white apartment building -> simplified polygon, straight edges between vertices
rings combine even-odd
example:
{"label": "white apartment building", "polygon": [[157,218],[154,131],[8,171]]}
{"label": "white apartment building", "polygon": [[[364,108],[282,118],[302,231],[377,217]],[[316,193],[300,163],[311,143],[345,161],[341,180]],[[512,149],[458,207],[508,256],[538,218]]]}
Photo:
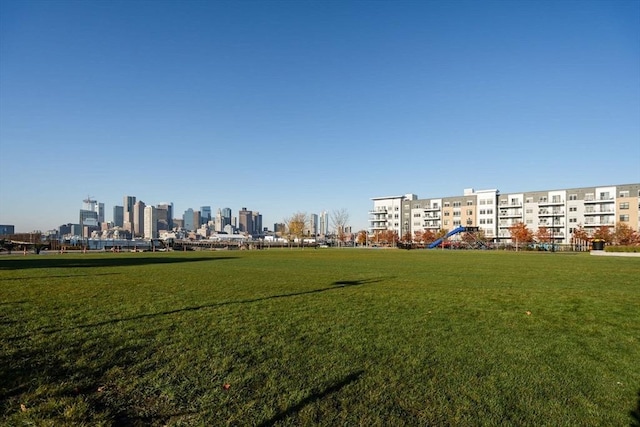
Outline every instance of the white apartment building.
{"label": "white apartment building", "polygon": [[393,231],[401,235],[402,228],[402,202],[405,200],[414,200],[418,197],[413,194],[408,194],[403,196],[378,197],[372,199],[374,204],[373,208],[369,213],[370,217],[369,222],[370,225],[369,230],[372,232],[376,232],[388,230]]}
{"label": "white apartment building", "polygon": [[374,207],[369,213],[370,233],[386,230],[396,231],[399,237],[427,229],[433,231],[443,230],[450,231],[460,226],[479,227],[486,237],[495,241],[510,242],[509,227],[522,222],[534,233],[542,227],[551,230],[555,243],[569,243],[573,232],[579,225],[592,234],[600,226],[614,227],[618,224],[626,224],[636,231],[640,230],[640,183],[609,186],[576,188],[500,194],[498,189],[481,190],[465,189],[463,195],[419,200],[415,194],[400,196],[373,198]]}

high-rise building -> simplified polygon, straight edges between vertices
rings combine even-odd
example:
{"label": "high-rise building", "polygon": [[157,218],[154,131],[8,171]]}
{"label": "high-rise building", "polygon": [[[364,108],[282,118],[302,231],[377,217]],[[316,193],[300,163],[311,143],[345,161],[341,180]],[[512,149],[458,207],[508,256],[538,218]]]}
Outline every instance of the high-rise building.
{"label": "high-rise building", "polygon": [[123,228],[133,233],[134,229],[134,207],[136,203],[136,196],[124,196],[123,201],[124,216],[123,221]]}
{"label": "high-rise building", "polygon": [[151,205],[144,208],[144,235],[145,239],[153,239],[157,238],[157,225],[156,208]]}
{"label": "high-rise building", "polygon": [[[171,230],[174,228],[173,217],[174,214],[173,203],[162,203],[157,205],[157,209],[166,211],[166,226],[165,230]],[[158,213],[159,217],[160,219],[160,213]]]}
{"label": "high-rise building", "polygon": [[92,232],[99,229],[100,223],[100,208],[102,208],[102,216],[104,221],[104,204],[100,203],[88,197],[83,202],[83,209],[80,210],[79,215],[79,223],[82,231],[81,233],[82,237],[90,237]]}
{"label": "high-rise building", "polygon": [[6,235],[15,234],[15,226],[13,225],[0,225],[0,235]]}
{"label": "high-rise building", "polygon": [[133,232],[134,236],[143,236],[145,231],[144,224],[145,217],[144,212],[146,205],[143,201],[139,200],[135,204],[133,208]]}
{"label": "high-rise building", "polygon": [[319,220],[319,232],[320,236],[327,236],[329,233],[329,217],[327,212],[323,211],[320,215]]}
{"label": "high-rise building", "polygon": [[209,206],[201,206],[200,211],[200,220],[199,225],[207,224],[212,218],[211,207]]}
{"label": "high-rise building", "polygon": [[123,227],[124,225],[124,210],[123,206],[114,206],[113,211],[113,222],[116,227]]}
{"label": "high-rise building", "polygon": [[253,229],[252,234],[257,235],[261,235],[262,233],[262,215],[258,212],[253,212],[252,216],[253,222]]}
{"label": "high-rise building", "polygon": [[309,217],[307,224],[305,227],[304,233],[308,236],[316,236],[318,233],[318,220],[319,218],[317,214],[310,214]]}
{"label": "high-rise building", "polygon": [[232,210],[227,207],[222,209],[221,214],[222,212],[222,226],[223,228],[228,225],[232,225]]}
{"label": "high-rise building", "polygon": [[243,207],[239,212],[238,216],[239,218],[239,224],[238,228],[240,232],[249,234],[253,234],[254,229],[253,224],[253,212]]}
{"label": "high-rise building", "polygon": [[193,231],[196,229],[196,225],[194,222],[194,212],[192,208],[189,208],[184,212],[183,217],[183,228],[188,231]]}

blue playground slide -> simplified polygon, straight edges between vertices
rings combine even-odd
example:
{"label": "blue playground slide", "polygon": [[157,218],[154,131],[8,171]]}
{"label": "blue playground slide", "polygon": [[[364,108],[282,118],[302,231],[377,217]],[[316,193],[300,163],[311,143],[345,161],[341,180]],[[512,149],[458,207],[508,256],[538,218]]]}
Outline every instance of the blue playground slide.
{"label": "blue playground slide", "polygon": [[466,231],[468,227],[460,226],[456,228],[449,232],[443,237],[436,240],[427,246],[430,250],[431,249],[435,248],[441,244],[443,240],[448,238],[458,233]]}

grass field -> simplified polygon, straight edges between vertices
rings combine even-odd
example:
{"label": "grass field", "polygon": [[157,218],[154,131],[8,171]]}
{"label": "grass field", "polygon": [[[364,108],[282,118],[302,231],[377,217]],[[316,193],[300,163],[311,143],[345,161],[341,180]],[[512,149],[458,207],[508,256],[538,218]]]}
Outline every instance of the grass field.
{"label": "grass field", "polygon": [[613,426],[640,425],[640,258],[594,257],[587,254],[329,249],[279,250],[214,252],[11,256],[0,257],[0,425],[342,425],[355,426],[448,425]]}

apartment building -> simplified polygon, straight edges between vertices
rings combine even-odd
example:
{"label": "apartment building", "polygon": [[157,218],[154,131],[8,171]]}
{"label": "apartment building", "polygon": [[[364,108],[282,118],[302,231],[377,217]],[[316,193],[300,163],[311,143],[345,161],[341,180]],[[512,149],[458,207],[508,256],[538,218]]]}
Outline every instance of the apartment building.
{"label": "apartment building", "polygon": [[569,243],[573,232],[579,225],[592,234],[600,226],[614,227],[618,224],[625,224],[635,230],[640,230],[640,184],[626,184],[621,185],[510,193],[502,194],[496,189],[483,190],[465,189],[462,195],[427,199],[420,199],[414,194],[399,196],[373,198],[374,208],[370,211],[369,232],[388,230],[396,231],[399,236],[425,230],[437,231],[441,229],[449,231],[461,226],[479,227],[486,237],[495,241],[510,242],[509,228],[518,223],[523,223],[534,233],[543,227],[549,231],[556,243]]}

